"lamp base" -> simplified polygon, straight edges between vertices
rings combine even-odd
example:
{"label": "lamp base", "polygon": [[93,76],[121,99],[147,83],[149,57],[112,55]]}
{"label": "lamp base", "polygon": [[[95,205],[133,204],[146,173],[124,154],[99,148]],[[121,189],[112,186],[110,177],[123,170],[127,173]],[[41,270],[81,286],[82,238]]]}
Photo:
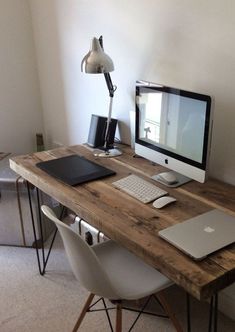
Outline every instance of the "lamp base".
{"label": "lamp base", "polygon": [[111,148],[113,149],[103,150],[95,150],[93,154],[98,157],[103,157],[107,158],[120,156],[122,153],[121,151],[116,148]]}

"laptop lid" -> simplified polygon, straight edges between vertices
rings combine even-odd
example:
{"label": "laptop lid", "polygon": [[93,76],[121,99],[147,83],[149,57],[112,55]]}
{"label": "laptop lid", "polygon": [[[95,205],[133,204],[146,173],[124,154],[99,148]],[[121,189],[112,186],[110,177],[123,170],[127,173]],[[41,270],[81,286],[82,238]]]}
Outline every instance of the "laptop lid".
{"label": "laptop lid", "polygon": [[114,171],[88,160],[81,156],[75,155],[71,155],[69,156],[63,157],[56,159],[51,160],[37,163],[36,166],[44,171],[50,175],[69,185],[74,186],[86,182],[102,178],[108,176],[116,174]]}
{"label": "laptop lid", "polygon": [[196,260],[200,260],[204,258],[208,255],[234,242],[235,242],[235,217],[227,214],[219,210],[215,209],[181,223],[171,226],[158,232],[159,236],[164,239]]}

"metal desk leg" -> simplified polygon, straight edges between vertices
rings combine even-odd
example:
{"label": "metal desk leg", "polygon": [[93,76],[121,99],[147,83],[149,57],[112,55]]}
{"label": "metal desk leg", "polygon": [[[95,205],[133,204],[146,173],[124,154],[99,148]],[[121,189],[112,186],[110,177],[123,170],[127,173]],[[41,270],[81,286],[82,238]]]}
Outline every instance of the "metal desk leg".
{"label": "metal desk leg", "polygon": [[186,298],[187,310],[187,332],[191,332],[191,318],[190,303],[190,296],[187,292],[186,294]]}
{"label": "metal desk leg", "polygon": [[217,332],[218,318],[218,295],[217,293],[211,297],[210,305],[210,309],[209,322],[208,332]]}
{"label": "metal desk leg", "polygon": [[[218,320],[218,295],[217,293],[211,297],[210,305],[209,320],[208,332],[217,332]],[[191,321],[190,302],[190,296],[187,292],[186,294],[187,312],[187,332],[191,332]]]}
{"label": "metal desk leg", "polygon": [[27,188],[29,204],[31,217],[32,225],[33,227],[34,241],[36,248],[36,252],[38,265],[39,271],[40,274],[43,275],[43,271],[41,267],[41,263],[40,260],[38,244],[37,240],[35,224],[34,215],[32,205],[31,195],[30,190],[30,185],[28,181],[27,183]]}
{"label": "metal desk leg", "polygon": [[41,242],[42,257],[43,267],[42,274],[44,274],[45,266],[45,258],[44,243],[43,232],[42,223],[42,219],[40,207],[42,205],[40,204],[39,191],[37,187],[36,190],[37,203],[38,213],[39,229],[40,238]]}
{"label": "metal desk leg", "polygon": [[[40,254],[37,237],[36,233],[35,220],[33,211],[31,194],[30,189],[30,185],[28,181],[27,184],[27,188],[29,203],[31,218],[33,228],[34,240],[36,251],[38,266],[40,275],[45,275],[45,271],[51,251],[57,232],[57,227],[56,229],[53,236],[49,249],[47,256],[45,258],[45,252],[43,235],[42,222],[41,212],[40,205],[41,207],[39,195],[39,190],[40,189],[36,188],[37,202],[38,215],[39,227],[39,237],[41,240],[42,261],[41,263],[40,259]],[[60,220],[63,216],[65,211],[65,207],[63,206],[60,217]]]}

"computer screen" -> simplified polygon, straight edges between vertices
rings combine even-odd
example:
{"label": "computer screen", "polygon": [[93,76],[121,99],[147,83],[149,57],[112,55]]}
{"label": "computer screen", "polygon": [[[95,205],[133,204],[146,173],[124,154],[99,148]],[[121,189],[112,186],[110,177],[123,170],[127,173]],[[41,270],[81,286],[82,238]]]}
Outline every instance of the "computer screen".
{"label": "computer screen", "polygon": [[137,82],[136,89],[136,124],[135,153],[144,157],[190,178],[204,183],[206,176],[206,169],[208,164],[209,146],[211,127],[211,97],[206,95],[147,82]]}

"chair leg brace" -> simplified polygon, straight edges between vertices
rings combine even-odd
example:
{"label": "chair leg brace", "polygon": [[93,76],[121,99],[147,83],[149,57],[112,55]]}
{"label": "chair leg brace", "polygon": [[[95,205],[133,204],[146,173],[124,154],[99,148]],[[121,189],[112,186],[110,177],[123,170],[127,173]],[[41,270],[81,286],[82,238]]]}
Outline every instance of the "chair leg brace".
{"label": "chair leg brace", "polygon": [[[139,313],[133,324],[131,326],[128,332],[130,332],[133,328],[142,313],[153,314],[144,311],[150,300],[152,296],[157,299],[160,304],[170,319],[175,328],[177,332],[184,332],[179,322],[175,316],[162,291],[155,295],[151,295],[148,297],[141,310],[130,309],[130,310],[135,311]],[[91,293],[88,298],[76,323],[74,327],[72,332],[76,332],[80,326],[87,312],[97,311],[101,311],[105,310],[109,323],[112,332],[113,332],[113,329],[108,311],[109,310],[115,309],[115,307],[107,308],[106,304],[103,298],[101,298],[91,305],[93,299],[95,295]],[[122,307],[122,301],[111,301],[116,304],[116,325],[115,332],[122,332],[122,309],[126,309],[129,310],[128,308]],[[90,308],[97,304],[101,299],[104,305],[104,309],[90,310]],[[166,316],[157,315],[165,318]]]}

